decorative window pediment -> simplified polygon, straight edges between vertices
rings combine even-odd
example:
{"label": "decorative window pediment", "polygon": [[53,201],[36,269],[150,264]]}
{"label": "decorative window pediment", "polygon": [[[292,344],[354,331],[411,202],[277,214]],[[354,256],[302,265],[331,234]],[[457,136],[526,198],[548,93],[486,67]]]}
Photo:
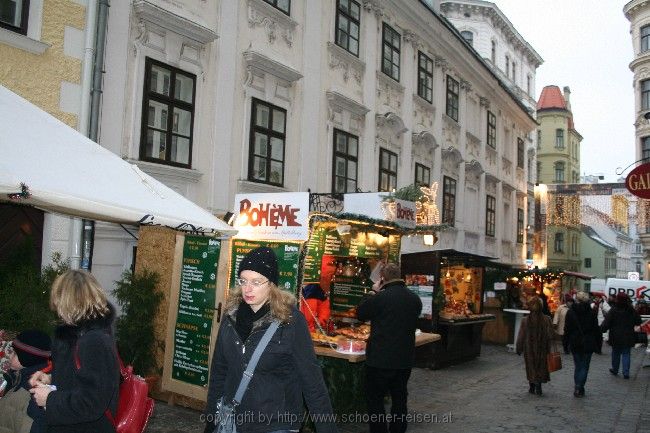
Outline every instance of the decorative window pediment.
{"label": "decorative window pediment", "polygon": [[472,173],[476,175],[480,175],[484,173],[485,172],[482,166],[478,160],[472,159],[474,160],[465,163],[465,167],[466,173]]}
{"label": "decorative window pediment", "polygon": [[277,37],[279,32],[289,48],[292,46],[295,29],[298,23],[289,16],[262,0],[248,0],[248,21],[249,27],[263,26],[265,28],[269,43],[273,43]]}
{"label": "decorative window pediment", "polygon": [[376,114],[376,125],[378,130],[383,128],[387,128],[392,131],[398,136],[408,130],[402,118],[398,114],[391,112],[383,114]]}
{"label": "decorative window pediment", "polygon": [[135,0],[133,3],[133,10],[136,16],[141,22],[153,24],[164,29],[167,29],[188,39],[204,44],[211,42],[218,38],[217,33],[210,29],[158,6],[147,0]]}
{"label": "decorative window pediment", "polygon": [[357,57],[335,44],[329,42],[327,43],[329,56],[329,67],[332,69],[341,69],[343,73],[343,78],[346,83],[352,74],[357,84],[361,84],[365,71],[366,66],[364,62]]}
{"label": "decorative window pediment", "polygon": [[366,113],[370,111],[367,107],[360,103],[338,92],[330,90],[326,92],[327,98],[331,109],[336,109],[349,111],[351,113],[358,116],[365,116]]}
{"label": "decorative window pediment", "polygon": [[450,146],[442,149],[442,159],[445,161],[450,161],[454,166],[458,166],[463,160],[462,154],[455,146]]}
{"label": "decorative window pediment", "polygon": [[293,68],[269,57],[264,54],[252,50],[248,50],[243,53],[246,66],[249,72],[268,73],[282,80],[292,83],[302,78],[303,76],[300,72]]}
{"label": "decorative window pediment", "polygon": [[412,134],[412,155],[432,158],[435,149],[439,146],[434,136],[431,132],[425,130],[421,132]]}

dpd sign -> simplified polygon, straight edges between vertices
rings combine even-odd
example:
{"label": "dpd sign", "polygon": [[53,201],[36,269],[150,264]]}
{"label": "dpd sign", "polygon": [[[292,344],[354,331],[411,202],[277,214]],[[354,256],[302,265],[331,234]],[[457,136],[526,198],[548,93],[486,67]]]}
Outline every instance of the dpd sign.
{"label": "dpd sign", "polygon": [[646,199],[650,199],[650,163],[646,163],[638,166],[633,170],[629,174],[626,178],[625,185],[629,192],[638,197]]}

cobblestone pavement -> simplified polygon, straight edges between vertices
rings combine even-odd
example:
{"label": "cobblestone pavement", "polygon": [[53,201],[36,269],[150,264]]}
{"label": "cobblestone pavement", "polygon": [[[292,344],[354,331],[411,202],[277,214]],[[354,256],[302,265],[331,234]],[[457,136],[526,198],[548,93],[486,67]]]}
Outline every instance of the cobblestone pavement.
{"label": "cobblestone pavement", "polygon": [[[605,343],[603,355],[593,355],[584,399],[573,398],[573,363],[570,355],[563,355],[563,369],[551,374],[551,382],[543,385],[543,397],[529,394],[522,357],[509,352],[502,346],[483,345],[481,357],[473,361],[439,370],[414,369],[409,384],[409,411],[438,421],[433,426],[431,422],[411,423],[407,431],[414,433],[447,432],[470,432],[493,433],[499,432],[600,433],[650,433],[650,406],[648,402],[650,378],[650,355],[642,348],[632,349],[632,364],[630,381],[610,375],[610,349]],[[145,433],[201,433],[204,427],[199,421],[199,412],[158,402]],[[341,433],[366,433],[366,424],[339,424]]]}

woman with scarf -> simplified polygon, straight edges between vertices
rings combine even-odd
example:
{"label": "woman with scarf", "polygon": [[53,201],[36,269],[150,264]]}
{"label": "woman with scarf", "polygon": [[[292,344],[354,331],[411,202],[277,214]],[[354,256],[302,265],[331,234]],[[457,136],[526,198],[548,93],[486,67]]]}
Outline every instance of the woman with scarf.
{"label": "woman with scarf", "polygon": [[524,354],[526,373],[529,384],[529,393],[542,396],[542,383],[547,383],[550,379],[547,363],[547,356],[550,351],[551,340],[553,335],[551,319],[542,312],[543,305],[541,299],[536,296],[532,296],[528,301],[527,306],[530,312],[528,316],[523,318],[517,338],[516,351],[518,355]]}

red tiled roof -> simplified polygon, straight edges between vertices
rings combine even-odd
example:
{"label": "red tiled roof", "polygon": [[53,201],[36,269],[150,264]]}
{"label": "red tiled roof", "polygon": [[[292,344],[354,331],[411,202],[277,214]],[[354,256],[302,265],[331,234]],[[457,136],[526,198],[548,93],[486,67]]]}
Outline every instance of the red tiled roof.
{"label": "red tiled roof", "polygon": [[544,87],[541,93],[539,100],[537,104],[537,110],[546,109],[557,108],[562,109],[566,109],[566,102],[561,91],[558,86],[553,85]]}

